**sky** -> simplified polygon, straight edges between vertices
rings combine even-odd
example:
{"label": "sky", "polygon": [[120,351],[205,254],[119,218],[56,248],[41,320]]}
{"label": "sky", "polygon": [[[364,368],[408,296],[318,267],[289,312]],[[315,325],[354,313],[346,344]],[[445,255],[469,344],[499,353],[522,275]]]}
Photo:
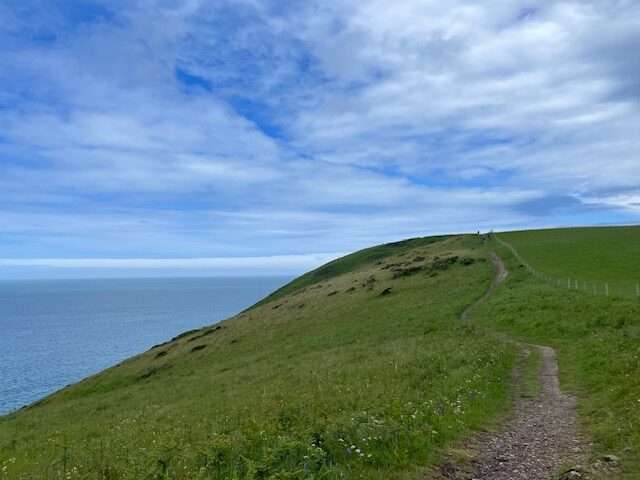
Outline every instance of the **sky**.
{"label": "sky", "polygon": [[0,4],[0,278],[107,276],[297,274],[352,250],[388,241],[433,234],[558,226],[639,223],[640,207],[640,4],[637,0],[565,1],[314,0],[135,0],[87,1],[5,0]]}

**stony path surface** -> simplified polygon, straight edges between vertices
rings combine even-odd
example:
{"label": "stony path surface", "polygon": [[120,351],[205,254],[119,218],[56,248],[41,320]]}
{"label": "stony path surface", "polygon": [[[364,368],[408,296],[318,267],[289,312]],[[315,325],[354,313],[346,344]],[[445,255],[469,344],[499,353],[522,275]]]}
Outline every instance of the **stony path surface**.
{"label": "stony path surface", "polygon": [[[472,462],[460,467],[449,461],[442,464],[437,477],[461,480],[537,480],[585,478],[585,473],[573,468],[587,460],[588,446],[579,438],[574,398],[561,392],[558,379],[558,368],[554,349],[543,346],[525,346],[524,350],[535,349],[540,353],[541,359],[539,395],[535,398],[528,398],[522,395],[522,377],[519,371],[514,372],[515,403],[512,415],[498,432],[482,434],[473,439],[467,447],[474,453]],[[499,284],[507,278],[508,272],[498,255],[492,254],[496,275],[491,286],[483,297],[464,311],[460,319],[468,320],[473,309],[488,298]]]}
{"label": "stony path surface", "polygon": [[536,398],[528,399],[521,396],[517,398],[513,418],[496,434],[485,439],[478,455],[472,464],[473,468],[470,478],[481,480],[546,480],[559,477],[564,472],[567,478],[582,478],[584,474],[577,471],[568,471],[572,467],[583,463],[586,458],[586,447],[578,435],[575,406],[575,399],[561,392],[558,380],[558,367],[553,349],[541,346],[531,346],[540,352],[542,363],[540,375],[541,381],[540,395]]}

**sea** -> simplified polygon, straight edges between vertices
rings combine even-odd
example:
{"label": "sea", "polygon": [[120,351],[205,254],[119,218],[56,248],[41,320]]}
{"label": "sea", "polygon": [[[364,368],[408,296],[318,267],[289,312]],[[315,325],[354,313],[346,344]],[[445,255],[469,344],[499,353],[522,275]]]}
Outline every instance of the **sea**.
{"label": "sea", "polygon": [[0,281],[0,415],[4,415],[33,402],[69,384],[76,382],[188,330],[216,323],[245,309],[290,280],[284,277],[235,277],[227,278],[119,279],[28,281]]}

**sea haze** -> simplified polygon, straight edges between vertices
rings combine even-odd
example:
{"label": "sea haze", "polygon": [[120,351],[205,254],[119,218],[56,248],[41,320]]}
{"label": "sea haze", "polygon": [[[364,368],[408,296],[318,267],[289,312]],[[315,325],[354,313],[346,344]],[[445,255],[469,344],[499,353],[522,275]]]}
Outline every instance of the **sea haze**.
{"label": "sea haze", "polygon": [[61,388],[143,351],[184,331],[211,324],[231,316],[254,303],[289,280],[283,277],[236,277],[232,278],[122,279],[34,281],[0,281],[0,415],[19,408]]}

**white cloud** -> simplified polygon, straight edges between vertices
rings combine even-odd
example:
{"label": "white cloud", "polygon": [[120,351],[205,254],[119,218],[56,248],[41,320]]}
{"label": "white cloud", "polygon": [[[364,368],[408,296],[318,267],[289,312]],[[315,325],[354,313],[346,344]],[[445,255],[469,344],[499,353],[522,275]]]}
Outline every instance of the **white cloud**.
{"label": "white cloud", "polygon": [[92,258],[88,259],[74,258],[46,258],[0,259],[0,268],[23,267],[43,267],[57,269],[155,269],[193,269],[226,270],[233,269],[255,271],[267,269],[272,270],[290,270],[303,271],[315,268],[329,261],[344,255],[344,253],[320,253],[316,254],[296,255],[281,255],[257,257],[184,258],[128,258],[124,259],[112,258]]}
{"label": "white cloud", "polygon": [[640,213],[640,192],[633,192],[631,193],[625,193],[599,196],[585,197],[581,197],[580,200],[587,204],[598,206],[606,206],[625,209],[635,213]]}
{"label": "white cloud", "polygon": [[[359,89],[340,90],[342,84],[353,79],[352,67],[341,70],[328,58],[334,49],[322,50],[321,60],[336,81],[316,108],[302,112],[295,131],[308,148],[321,149],[326,155],[338,157],[346,149],[346,159],[362,165],[362,158],[349,152],[369,152],[381,145],[393,152],[401,145],[405,155],[390,162],[383,154],[368,158],[368,162],[434,165],[454,174],[483,146],[458,144],[451,130],[484,137],[499,135],[509,140],[530,139],[531,146],[485,160],[485,167],[516,166],[515,178],[525,179],[532,175],[553,176],[558,183],[584,178],[586,160],[581,151],[613,138],[627,140],[627,149],[615,153],[623,159],[637,159],[640,149],[624,125],[639,126],[637,95],[619,96],[618,91],[625,78],[616,75],[598,53],[589,50],[588,44],[598,44],[618,27],[624,33],[640,26],[638,5],[628,2],[614,6],[603,2],[559,2],[555,4],[520,2],[493,2],[480,6],[467,3],[403,2],[391,9],[381,8],[379,2],[369,1],[337,7],[330,13],[346,24],[338,35],[339,59],[348,51],[353,62],[370,72],[382,72]],[[304,39],[320,47],[332,24],[330,16],[323,22],[314,19]],[[616,52],[631,51],[637,37],[626,33],[616,40]],[[640,173],[628,172],[601,177],[596,181],[616,187],[620,178],[630,174],[637,183]],[[540,157],[552,158],[562,151],[564,167],[560,172],[540,161]],[[588,169],[602,164],[604,159],[590,158]],[[525,9],[534,11],[520,20],[519,13]],[[433,147],[433,138],[444,146]],[[412,152],[406,145],[416,144]]]}

